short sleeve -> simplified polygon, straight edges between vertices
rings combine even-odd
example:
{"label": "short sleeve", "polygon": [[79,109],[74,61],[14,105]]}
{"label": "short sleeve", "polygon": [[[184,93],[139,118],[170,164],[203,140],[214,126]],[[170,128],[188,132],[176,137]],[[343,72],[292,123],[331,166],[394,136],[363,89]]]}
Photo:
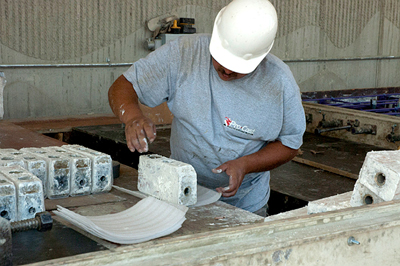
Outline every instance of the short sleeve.
{"label": "short sleeve", "polygon": [[305,131],[306,126],[304,109],[302,103],[300,92],[299,88],[293,76],[290,72],[287,76],[285,83],[286,88],[284,88],[283,109],[283,122],[281,130],[278,139],[284,145],[290,148],[295,149],[299,149],[303,142],[303,135]]}
{"label": "short sleeve", "polygon": [[177,72],[179,68],[179,62],[177,54],[179,54],[177,40],[174,40],[162,46],[145,57],[137,61],[125,72],[123,74],[128,81],[131,82],[136,92],[141,103],[150,107],[154,107],[164,102],[169,100],[170,95],[172,95],[175,87]]}

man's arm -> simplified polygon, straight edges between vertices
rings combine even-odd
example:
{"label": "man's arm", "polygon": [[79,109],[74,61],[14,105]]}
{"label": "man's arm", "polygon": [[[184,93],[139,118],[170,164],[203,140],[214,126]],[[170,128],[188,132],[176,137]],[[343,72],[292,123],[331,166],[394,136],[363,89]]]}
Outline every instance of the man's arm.
{"label": "man's arm", "polygon": [[139,106],[138,97],[131,83],[122,75],[111,85],[108,93],[109,103],[114,114],[119,118],[121,122],[125,124],[125,134],[128,148],[133,152],[136,150],[139,152],[148,152],[148,142],[153,142],[156,137],[156,131],[154,123],[149,118],[145,117]]}
{"label": "man's arm", "polygon": [[283,145],[280,141],[276,141],[270,143],[262,149],[252,154],[244,156],[234,160],[228,161],[216,168],[212,170],[215,173],[220,173],[225,172],[230,178],[229,187],[223,188],[221,187],[216,189],[225,197],[230,197],[235,195],[241,184],[246,174],[257,172],[269,171],[289,161],[295,157],[297,153],[297,149],[292,149]]}

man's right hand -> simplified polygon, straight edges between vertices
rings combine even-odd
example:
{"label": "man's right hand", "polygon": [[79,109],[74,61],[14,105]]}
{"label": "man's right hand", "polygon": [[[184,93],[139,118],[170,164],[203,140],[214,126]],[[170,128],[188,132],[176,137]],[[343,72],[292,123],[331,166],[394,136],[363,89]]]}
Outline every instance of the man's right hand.
{"label": "man's right hand", "polygon": [[144,116],[140,108],[137,95],[131,83],[122,75],[111,85],[108,94],[110,107],[115,115],[119,118],[121,122],[125,124],[125,134],[128,147],[132,153],[136,150],[141,153],[148,151],[148,144],[153,142],[156,137],[156,131],[155,124],[148,118]]}
{"label": "man's right hand", "polygon": [[156,129],[155,125],[152,120],[144,116],[139,117],[128,121],[125,125],[125,134],[128,147],[132,153],[136,150],[141,153],[148,151],[148,144],[153,142],[156,137]]}

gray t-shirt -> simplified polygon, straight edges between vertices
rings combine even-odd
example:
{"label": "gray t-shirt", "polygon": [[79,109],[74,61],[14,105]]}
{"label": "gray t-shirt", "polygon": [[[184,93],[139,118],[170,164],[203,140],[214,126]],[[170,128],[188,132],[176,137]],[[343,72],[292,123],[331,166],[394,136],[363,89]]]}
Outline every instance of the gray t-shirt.
{"label": "gray t-shirt", "polygon": [[[210,35],[196,34],[179,38],[164,45],[144,58],[137,61],[123,75],[132,83],[141,103],[153,107],[167,101],[168,106],[174,117],[171,129],[171,158],[191,164],[196,170],[199,184],[212,189],[229,186],[229,178],[225,173],[215,174],[210,170],[226,162],[258,151],[270,142],[278,140],[284,145],[297,150],[302,144],[302,137],[305,130],[305,116],[298,87],[288,66],[276,57],[269,53],[256,70],[242,78],[231,81],[224,81],[220,79],[212,64],[212,60],[209,50]],[[235,196],[221,199],[225,202],[252,212],[257,210],[266,204],[269,198],[269,172],[260,172],[246,175],[241,186]]]}

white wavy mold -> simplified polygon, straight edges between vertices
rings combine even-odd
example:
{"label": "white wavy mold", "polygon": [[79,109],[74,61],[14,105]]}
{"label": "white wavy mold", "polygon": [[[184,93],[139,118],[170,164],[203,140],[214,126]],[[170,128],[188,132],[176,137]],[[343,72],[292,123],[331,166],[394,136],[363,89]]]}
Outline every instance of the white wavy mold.
{"label": "white wavy mold", "polygon": [[98,237],[115,243],[124,244],[132,244],[146,241],[171,234],[180,228],[185,220],[185,215],[188,209],[187,207],[180,205],[174,205],[164,202],[152,197],[146,197],[130,208],[124,211],[118,213],[99,216],[83,216],[68,210],[60,206],[57,209],[54,213],[80,228]]}

